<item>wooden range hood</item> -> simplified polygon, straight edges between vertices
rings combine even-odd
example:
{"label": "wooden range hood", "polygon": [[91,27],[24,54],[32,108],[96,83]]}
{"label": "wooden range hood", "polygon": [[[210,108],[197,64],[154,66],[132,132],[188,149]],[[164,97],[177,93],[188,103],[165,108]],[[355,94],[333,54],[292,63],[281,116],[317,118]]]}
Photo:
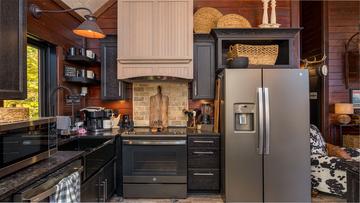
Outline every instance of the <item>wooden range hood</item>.
{"label": "wooden range hood", "polygon": [[130,80],[133,78],[148,78],[155,77],[170,78],[193,79],[193,0],[118,0],[118,79],[125,80]]}

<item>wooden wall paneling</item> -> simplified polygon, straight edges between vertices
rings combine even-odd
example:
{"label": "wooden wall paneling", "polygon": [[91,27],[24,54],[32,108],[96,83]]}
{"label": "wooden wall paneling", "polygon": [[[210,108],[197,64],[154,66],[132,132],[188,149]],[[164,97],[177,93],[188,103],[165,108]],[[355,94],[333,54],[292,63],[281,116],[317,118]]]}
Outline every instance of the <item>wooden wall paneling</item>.
{"label": "wooden wall paneling", "polygon": [[322,24],[322,19],[323,17],[321,12],[319,13],[322,9],[322,1],[302,1],[301,4],[301,26],[305,28],[301,33],[301,52],[302,58],[306,58],[323,53],[322,46],[322,31],[323,33]]}
{"label": "wooden wall paneling", "polygon": [[[81,23],[81,21],[67,13],[43,13],[41,17],[37,19],[32,16],[30,12],[28,12],[28,32],[40,38],[56,45],[69,46],[75,45],[80,46],[82,45],[82,38],[75,35],[72,31],[75,28]],[[42,9],[51,10],[61,10],[62,8],[56,3],[52,1],[34,0],[28,0],[28,5],[33,3],[37,5]]]}
{"label": "wooden wall paneling", "polygon": [[[224,14],[235,13],[239,14],[247,18],[253,27],[258,27],[262,20],[262,13],[263,11],[262,6],[262,2],[259,0],[201,0],[194,0],[194,11],[202,7],[207,7],[207,6],[216,8]],[[290,12],[291,14],[291,9],[290,0],[286,0],[284,1],[277,1],[277,5],[276,9],[277,15],[277,19],[278,23],[280,23],[282,27],[290,27],[291,23]]]}
{"label": "wooden wall paneling", "polygon": [[[335,103],[344,102],[349,102],[349,90],[345,88],[344,73],[344,58],[345,44],[352,34],[354,34],[359,31],[360,17],[360,1],[328,1],[324,3],[324,11],[326,30],[324,43],[326,52],[328,56],[329,75],[326,85],[327,90],[326,92],[328,99],[328,112],[325,112],[327,119],[326,133],[331,142],[331,135],[336,135],[335,129],[331,126],[336,122],[333,107]],[[352,85],[359,87],[360,85],[360,81],[356,80]],[[338,142],[333,144],[339,144],[339,138],[337,137]]]}

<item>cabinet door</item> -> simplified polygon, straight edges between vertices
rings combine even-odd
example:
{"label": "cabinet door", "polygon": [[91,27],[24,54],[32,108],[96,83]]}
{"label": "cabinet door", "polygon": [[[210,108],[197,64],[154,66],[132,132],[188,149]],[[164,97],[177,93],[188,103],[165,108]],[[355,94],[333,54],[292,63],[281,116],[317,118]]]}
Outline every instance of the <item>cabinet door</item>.
{"label": "cabinet door", "polygon": [[99,199],[99,189],[100,185],[99,184],[99,180],[100,172],[93,176],[84,183],[81,186],[81,202],[97,202]]}
{"label": "cabinet door", "polygon": [[184,60],[183,63],[188,63],[192,60],[193,50],[192,46],[193,42],[193,26],[192,22],[193,10],[193,1],[185,0],[179,0],[175,1],[171,0],[159,0],[156,4],[156,13],[154,13],[155,18],[156,32],[156,40],[154,40],[158,43],[158,47],[155,50],[155,55],[159,58],[168,59],[172,59],[175,61],[179,60],[178,63],[182,63],[180,59]]}
{"label": "cabinet door", "polygon": [[155,10],[154,1],[150,0],[119,0],[118,3],[118,36],[121,41],[119,44],[119,59],[122,60],[145,59],[151,58],[155,49],[154,32],[155,27],[154,24],[154,8]]}
{"label": "cabinet door", "polygon": [[[194,48],[194,79],[192,85],[193,90],[192,93],[192,99],[214,99],[215,83],[215,46],[213,40],[208,40],[204,41],[200,39],[197,41],[195,37]],[[208,36],[203,36],[206,37]]]}
{"label": "cabinet door", "polygon": [[101,71],[101,96],[102,100],[116,100],[127,99],[131,96],[128,90],[130,84],[118,80],[117,75],[117,36],[113,35],[108,35],[105,39],[101,40],[101,54],[102,58]]}
{"label": "cabinet door", "polygon": [[26,0],[1,0],[0,3],[0,62],[1,66],[0,71],[0,76],[1,80],[0,85],[0,99],[26,99],[27,93],[26,86],[26,12]]}
{"label": "cabinet door", "polygon": [[112,196],[115,191],[116,185],[116,164],[115,160],[113,160],[106,165],[103,170],[103,175],[102,179],[105,185],[105,189],[106,199],[107,201]]}

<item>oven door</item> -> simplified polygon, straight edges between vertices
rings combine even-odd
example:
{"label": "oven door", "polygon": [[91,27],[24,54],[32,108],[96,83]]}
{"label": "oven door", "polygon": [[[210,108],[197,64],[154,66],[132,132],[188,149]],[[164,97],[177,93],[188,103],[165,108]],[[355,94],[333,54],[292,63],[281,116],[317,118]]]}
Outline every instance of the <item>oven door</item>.
{"label": "oven door", "polygon": [[125,139],[123,142],[123,173],[124,183],[187,183],[187,153],[186,140],[153,140],[149,139],[145,140],[131,140]]}

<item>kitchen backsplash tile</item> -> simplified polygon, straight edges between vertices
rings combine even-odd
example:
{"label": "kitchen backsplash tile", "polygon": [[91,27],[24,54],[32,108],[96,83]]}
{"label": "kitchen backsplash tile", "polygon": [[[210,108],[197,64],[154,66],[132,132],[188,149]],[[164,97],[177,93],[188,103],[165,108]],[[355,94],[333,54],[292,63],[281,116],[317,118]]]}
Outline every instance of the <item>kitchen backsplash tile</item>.
{"label": "kitchen backsplash tile", "polygon": [[161,85],[163,94],[169,97],[168,117],[169,121],[169,126],[186,126],[187,120],[186,116],[182,112],[183,109],[188,109],[188,83],[184,82],[144,82],[140,83],[133,83],[133,118],[135,126],[149,126],[150,102],[150,96],[157,94],[157,87]]}

